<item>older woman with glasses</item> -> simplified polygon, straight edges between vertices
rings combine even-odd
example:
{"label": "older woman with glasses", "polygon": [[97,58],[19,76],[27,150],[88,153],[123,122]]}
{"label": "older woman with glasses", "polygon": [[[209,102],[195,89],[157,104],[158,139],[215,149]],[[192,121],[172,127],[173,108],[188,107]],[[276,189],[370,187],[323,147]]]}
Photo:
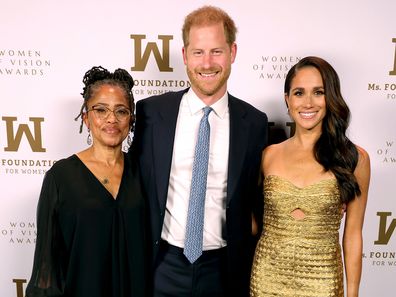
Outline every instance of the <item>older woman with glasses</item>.
{"label": "older woman with glasses", "polygon": [[145,261],[146,255],[144,227],[145,217],[145,206],[140,184],[137,164],[122,151],[122,144],[126,137],[129,146],[131,142],[129,134],[134,124],[134,101],[132,93],[133,80],[126,70],[118,69],[112,73],[101,67],[94,67],[85,74],[83,81],[85,86],[82,93],[84,100],[80,113],[76,120],[81,117],[80,134],[84,123],[88,129],[88,148],[56,163],[47,173],[44,179],[37,210],[37,238],[32,275],[26,291],[26,297],[45,296],[102,297],[117,296],[145,296],[146,278]]}

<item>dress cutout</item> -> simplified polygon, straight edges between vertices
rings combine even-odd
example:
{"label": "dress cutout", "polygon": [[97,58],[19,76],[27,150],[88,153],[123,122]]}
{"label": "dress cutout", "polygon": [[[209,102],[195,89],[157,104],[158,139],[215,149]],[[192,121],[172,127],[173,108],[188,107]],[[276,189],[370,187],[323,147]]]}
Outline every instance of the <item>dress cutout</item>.
{"label": "dress cutout", "polygon": [[[251,276],[250,297],[267,297],[271,296],[292,297],[343,297],[343,266],[341,256],[341,248],[339,242],[339,229],[342,217],[342,205],[336,178],[326,179],[302,188],[279,176],[271,175],[264,179],[264,229],[256,248]],[[301,209],[305,216],[302,220],[294,219],[292,212],[296,209]]]}

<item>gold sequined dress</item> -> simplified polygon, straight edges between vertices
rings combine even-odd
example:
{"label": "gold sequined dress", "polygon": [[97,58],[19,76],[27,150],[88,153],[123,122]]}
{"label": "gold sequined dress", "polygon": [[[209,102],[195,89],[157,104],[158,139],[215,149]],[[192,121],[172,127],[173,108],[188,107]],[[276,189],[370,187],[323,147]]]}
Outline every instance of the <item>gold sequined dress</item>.
{"label": "gold sequined dress", "polygon": [[[257,245],[252,269],[250,289],[250,296],[255,297],[279,296],[286,297],[343,297],[343,267],[341,257],[341,251],[338,232],[342,218],[340,198],[336,178],[326,179],[303,188],[298,187],[282,177],[272,175],[265,177],[264,184],[264,230]],[[306,215],[302,220],[296,220],[291,213],[296,209],[300,209]]]}

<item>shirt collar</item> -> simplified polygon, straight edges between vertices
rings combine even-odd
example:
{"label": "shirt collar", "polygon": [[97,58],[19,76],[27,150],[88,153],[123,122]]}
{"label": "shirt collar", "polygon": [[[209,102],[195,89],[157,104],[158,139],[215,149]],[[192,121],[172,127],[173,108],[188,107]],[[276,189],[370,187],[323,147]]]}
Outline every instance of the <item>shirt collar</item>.
{"label": "shirt collar", "polygon": [[[203,111],[201,110],[206,106],[202,100],[196,95],[192,89],[191,87],[186,94],[185,93],[187,104],[188,106],[192,115]],[[228,92],[225,92],[225,93],[220,99],[210,106],[218,117],[222,119],[225,117],[226,113],[228,110]]]}

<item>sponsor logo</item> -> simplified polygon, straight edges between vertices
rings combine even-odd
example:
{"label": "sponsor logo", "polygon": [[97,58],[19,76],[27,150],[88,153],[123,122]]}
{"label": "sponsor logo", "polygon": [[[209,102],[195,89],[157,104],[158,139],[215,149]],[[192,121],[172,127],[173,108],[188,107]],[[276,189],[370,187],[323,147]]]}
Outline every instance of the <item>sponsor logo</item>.
{"label": "sponsor logo", "polygon": [[40,50],[24,49],[0,49],[0,76],[6,77],[9,76],[37,77],[41,77],[45,75],[51,65],[50,59],[44,57]]}
{"label": "sponsor logo", "polygon": [[374,242],[374,244],[379,245],[387,245],[396,227],[396,218],[391,220],[388,226],[387,222],[388,218],[393,214],[390,212],[377,212],[377,216],[381,217],[380,218],[379,225],[378,239]]}
{"label": "sponsor logo", "polygon": [[389,250],[388,246],[393,235],[396,227],[396,218],[392,218],[392,212],[377,212],[377,216],[379,217],[379,221],[378,238],[374,242],[375,250],[370,250],[363,253],[363,260],[369,265],[375,266],[392,267],[396,267],[396,251]]}
{"label": "sponsor logo", "polygon": [[131,71],[143,71],[145,70],[150,56],[153,55],[154,58],[158,67],[159,71],[164,72],[172,72],[173,69],[170,65],[170,40],[174,39],[172,35],[158,35],[158,39],[161,40],[161,44],[162,52],[160,52],[159,48],[156,42],[147,42],[146,46],[144,50],[142,48],[142,41],[146,39],[146,35],[140,34],[131,34],[130,38],[134,40],[135,48],[134,46],[135,61],[134,59],[135,65],[131,67]]}
{"label": "sponsor logo", "polygon": [[56,160],[36,159],[10,159],[2,158],[0,161],[0,168],[2,168],[4,173],[10,175],[41,175],[45,174],[50,167],[56,162]]}
{"label": "sponsor logo", "polygon": [[396,268],[396,251],[381,251],[377,250],[379,251],[371,251],[364,253],[363,254],[363,261],[369,265],[374,266],[392,267]]}
{"label": "sponsor logo", "polygon": [[387,140],[383,146],[383,147],[377,149],[377,155],[379,158],[379,162],[386,164],[396,164],[396,156],[393,150],[394,141],[388,140]]}
{"label": "sponsor logo", "polygon": [[261,56],[258,60],[258,62],[252,65],[252,70],[257,73],[257,77],[260,79],[269,80],[285,80],[287,73],[293,65],[297,63],[302,58],[295,56],[285,56],[267,55],[265,56]]}
{"label": "sponsor logo", "polygon": [[134,87],[132,90],[135,95],[147,96],[159,95],[163,94],[167,92],[173,91],[186,88],[192,86],[188,80],[155,80],[143,79],[137,80],[137,78],[134,82]]}
{"label": "sponsor logo", "polygon": [[155,62],[155,63],[159,71],[158,76],[167,76],[167,79],[150,79],[140,78],[134,80],[134,87],[132,91],[134,95],[143,97],[163,94],[167,92],[183,89],[192,86],[188,80],[180,80],[168,77],[172,75],[174,69],[171,65],[170,55],[171,47],[171,40],[173,40],[173,35],[158,35],[158,40],[154,41],[146,41],[146,34],[131,34],[130,37],[134,42],[134,64],[131,68],[131,71],[140,72],[144,72],[149,64]]}
{"label": "sponsor logo", "polygon": [[24,284],[28,281],[25,279],[12,279],[12,282],[15,284],[16,288],[16,297],[24,297]]}
{"label": "sponsor logo", "polygon": [[[6,143],[3,147],[4,152],[12,153],[20,150],[21,144],[28,144],[28,146],[33,153],[41,153],[46,152],[46,148],[43,146],[42,135],[42,124],[44,121],[44,117],[29,117],[30,124],[22,123],[17,124],[17,117],[11,116],[3,116],[2,120],[5,124],[4,128],[6,133]],[[10,158],[2,157],[0,160],[0,173],[3,172],[6,174],[15,175],[20,174],[24,175],[45,174],[46,172],[56,161],[44,159],[24,158]]]}
{"label": "sponsor logo", "polygon": [[36,237],[37,233],[36,228],[36,224],[33,222],[18,221],[11,221],[5,226],[1,226],[1,238],[6,241],[10,244],[15,245],[34,245],[36,242]]}
{"label": "sponsor logo", "polygon": [[269,134],[268,140],[269,144],[272,144],[279,143],[293,136],[295,132],[295,123],[293,122],[285,122],[280,124],[275,122],[268,122],[268,136]]}
{"label": "sponsor logo", "polygon": [[7,142],[8,145],[4,148],[4,151],[13,152],[18,151],[21,141],[22,137],[25,136],[33,152],[44,152],[47,150],[43,147],[42,142],[41,123],[44,122],[44,118],[40,117],[30,117],[29,121],[33,122],[34,132],[33,134],[27,124],[20,124],[16,130],[16,133],[14,133],[14,122],[17,121],[17,117],[3,116],[2,119],[6,124]]}
{"label": "sponsor logo", "polygon": [[392,69],[389,73],[389,75],[396,75],[396,38],[394,38],[393,37],[392,42],[395,43],[395,49],[394,56],[394,60],[393,71]]}
{"label": "sponsor logo", "polygon": [[[396,102],[396,83],[389,81],[384,81],[382,82],[369,82],[367,86],[367,90],[371,92],[380,93],[378,94],[383,94],[384,98],[393,102]],[[395,44],[395,49],[393,59],[393,69],[389,71],[389,76],[395,76],[396,74],[396,46]],[[392,38],[392,42],[396,44],[396,40],[396,38]]]}

